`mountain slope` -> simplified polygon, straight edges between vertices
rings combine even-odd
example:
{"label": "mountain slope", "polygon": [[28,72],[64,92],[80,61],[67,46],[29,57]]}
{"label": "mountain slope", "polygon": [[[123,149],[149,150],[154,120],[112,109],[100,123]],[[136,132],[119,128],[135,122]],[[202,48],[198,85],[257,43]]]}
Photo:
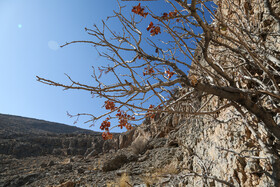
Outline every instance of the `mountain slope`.
{"label": "mountain slope", "polygon": [[89,130],[84,129],[59,123],[51,122],[35,119],[17,116],[12,115],[0,114],[0,137],[5,133],[6,135],[11,134],[40,134],[57,133],[61,134],[72,133],[84,133],[88,134],[88,133],[92,134],[93,133],[100,134],[100,133]]}
{"label": "mountain slope", "polygon": [[5,155],[10,155],[16,157],[16,158],[35,157],[43,155],[59,155],[63,156],[72,155],[86,155],[95,150],[96,152],[95,154],[102,152],[104,142],[101,136],[101,133],[67,125],[35,119],[17,116],[10,115],[0,114],[0,159]]}

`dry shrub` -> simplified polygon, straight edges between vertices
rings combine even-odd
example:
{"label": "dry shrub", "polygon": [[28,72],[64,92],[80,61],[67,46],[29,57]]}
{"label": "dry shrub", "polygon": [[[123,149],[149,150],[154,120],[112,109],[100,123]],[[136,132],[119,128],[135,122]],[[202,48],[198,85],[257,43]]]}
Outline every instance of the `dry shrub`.
{"label": "dry shrub", "polygon": [[149,187],[153,185],[155,182],[156,184],[157,178],[150,176],[143,176],[141,177],[146,186]]}
{"label": "dry shrub", "polygon": [[164,167],[161,172],[163,173],[161,174],[178,174],[179,173],[179,169],[177,167],[177,163],[176,162],[172,162],[169,164],[164,166]]}
{"label": "dry shrub", "polygon": [[129,176],[125,173],[123,173],[119,179],[116,179],[116,181],[111,181],[107,182],[106,186],[109,187],[130,187],[134,186],[130,184],[132,184]]}
{"label": "dry shrub", "polygon": [[108,181],[106,184],[107,187],[116,187],[116,183],[113,181]]}
{"label": "dry shrub", "polygon": [[172,161],[170,164],[166,165],[162,168],[159,168],[154,171],[153,175],[157,177],[160,177],[168,174],[175,175],[179,173],[179,171],[176,166],[176,163],[172,163]]}
{"label": "dry shrub", "polygon": [[55,187],[75,187],[76,183],[71,181],[66,181],[68,182],[65,182]]}
{"label": "dry shrub", "polygon": [[130,178],[125,172],[124,175],[123,173],[119,180],[119,187],[132,187],[131,183]]}
{"label": "dry shrub", "polygon": [[158,168],[153,170],[152,172],[148,173],[144,176],[141,177],[143,181],[146,185],[148,187],[153,186],[153,184],[157,183],[159,179],[165,175],[169,174],[174,175],[178,174],[180,172],[178,168],[177,167],[177,163],[173,162],[169,163],[171,164],[166,165],[162,168]]}

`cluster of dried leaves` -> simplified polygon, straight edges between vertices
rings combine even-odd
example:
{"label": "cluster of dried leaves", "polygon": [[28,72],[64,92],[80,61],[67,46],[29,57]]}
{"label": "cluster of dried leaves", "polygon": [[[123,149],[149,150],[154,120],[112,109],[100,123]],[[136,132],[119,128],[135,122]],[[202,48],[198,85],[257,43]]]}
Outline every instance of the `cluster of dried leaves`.
{"label": "cluster of dried leaves", "polygon": [[[118,119],[118,127],[122,130],[124,126],[127,130],[132,130],[132,126],[130,122],[128,121],[132,121],[135,120],[135,117],[128,114],[125,111],[118,109],[113,101],[108,100],[106,101],[104,106],[106,110],[111,110],[109,111],[113,112],[117,110],[116,116]],[[104,140],[112,139],[113,135],[110,132],[111,122],[108,120],[115,118],[108,116],[101,124],[100,129],[106,131],[104,132],[103,132],[102,136]]]}

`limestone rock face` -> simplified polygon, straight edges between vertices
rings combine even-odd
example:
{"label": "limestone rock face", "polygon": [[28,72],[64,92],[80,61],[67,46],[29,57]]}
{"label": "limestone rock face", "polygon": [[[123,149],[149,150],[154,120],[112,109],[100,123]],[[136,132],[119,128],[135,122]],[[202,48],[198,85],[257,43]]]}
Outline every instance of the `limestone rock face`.
{"label": "limestone rock face", "polygon": [[[262,172],[266,166],[265,160],[255,159],[249,156],[243,157],[247,155],[253,155],[256,157],[264,157],[264,152],[256,150],[257,143],[248,131],[245,126],[238,121],[239,120],[221,124],[215,122],[215,119],[203,118],[199,117],[191,119],[176,132],[172,133],[169,138],[175,140],[182,149],[183,157],[183,161],[179,163],[181,168],[188,168],[189,171],[202,174],[204,173],[231,183],[235,186],[268,186],[273,185],[266,175]],[[187,186],[202,186],[206,183],[199,177],[189,177]],[[208,183],[215,186],[222,186],[221,182],[208,180]]]}

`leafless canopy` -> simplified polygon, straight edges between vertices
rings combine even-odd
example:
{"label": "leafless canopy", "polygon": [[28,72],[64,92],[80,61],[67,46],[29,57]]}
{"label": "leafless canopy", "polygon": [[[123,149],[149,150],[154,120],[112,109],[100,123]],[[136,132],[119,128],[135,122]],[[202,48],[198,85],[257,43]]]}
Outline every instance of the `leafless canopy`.
{"label": "leafless canopy", "polygon": [[[132,13],[130,18],[124,16],[123,11],[131,11],[131,8],[119,7],[119,11],[109,18],[119,22],[124,28],[119,32],[115,32],[103,20],[103,25],[100,29],[96,26],[92,29],[85,29],[93,39],[89,41],[74,41],[66,44],[61,47],[76,43],[87,43],[104,48],[108,51],[98,53],[112,63],[108,66],[99,66],[100,76],[96,75],[94,69],[92,78],[96,81],[96,85],[85,85],[68,77],[71,82],[69,85],[58,83],[41,77],[37,77],[40,82],[51,85],[59,86],[69,89],[80,89],[85,90],[116,103],[118,107],[101,116],[93,116],[93,120],[97,120],[121,108],[135,116],[145,115],[150,111],[158,111],[172,113],[187,113],[183,111],[175,110],[173,106],[181,100],[193,100],[192,97],[197,97],[197,90],[205,98],[205,102],[210,102],[212,94],[224,100],[222,106],[209,110],[205,107],[208,103],[202,103],[200,108],[192,107],[186,112],[192,114],[210,114],[230,106],[236,106],[256,117],[274,136],[280,139],[280,130],[275,119],[279,114],[280,59],[279,44],[279,29],[280,19],[269,1],[255,1],[251,3],[233,0],[228,0],[215,4],[207,0],[200,1],[194,0],[189,4],[185,1],[176,0],[177,2],[167,1],[170,6],[170,11],[161,15],[156,15],[147,7],[141,11],[149,14],[145,15]],[[150,32],[152,36],[147,36],[148,31],[141,29],[149,20],[160,29],[158,33],[152,27]],[[115,77],[115,83],[102,82],[105,73]],[[161,106],[161,109],[147,107],[151,101],[157,100],[157,106]],[[180,97],[176,98],[172,89],[184,90]],[[170,103],[170,98],[176,99]]]}

